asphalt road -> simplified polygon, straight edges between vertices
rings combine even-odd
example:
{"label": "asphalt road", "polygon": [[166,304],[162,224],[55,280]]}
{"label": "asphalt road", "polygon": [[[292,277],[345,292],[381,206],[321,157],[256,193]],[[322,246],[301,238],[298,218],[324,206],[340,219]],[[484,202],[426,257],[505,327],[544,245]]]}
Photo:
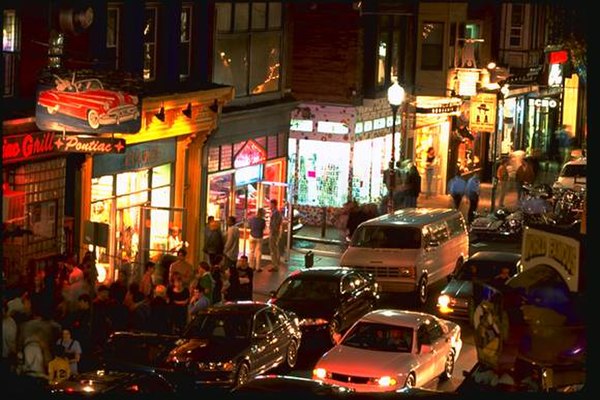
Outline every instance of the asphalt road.
{"label": "asphalt road", "polygon": [[[477,356],[472,327],[465,323],[461,323],[463,344],[462,352],[457,359],[452,379],[445,381],[440,381],[436,379],[425,386],[425,388],[451,392],[463,381],[463,371],[469,371],[477,361]],[[289,270],[302,267],[303,255],[311,249],[315,254],[315,265],[327,265],[335,262],[339,257],[340,246],[318,244],[305,240],[296,239],[294,243],[294,249],[288,260]],[[299,361],[295,370],[287,374],[311,378],[312,370],[319,357],[331,347],[326,343],[318,343],[301,349]],[[470,245],[470,254],[483,250],[519,252],[521,245],[520,241],[473,241]],[[380,301],[379,308],[416,309],[411,295],[383,293]],[[421,310],[435,315],[435,305],[437,297],[446,282],[442,282],[430,288],[429,302]],[[269,282],[272,290],[277,286],[277,280],[283,279],[283,276],[263,275],[257,281]],[[255,300],[266,299],[268,291],[265,287],[261,289],[255,282]]]}

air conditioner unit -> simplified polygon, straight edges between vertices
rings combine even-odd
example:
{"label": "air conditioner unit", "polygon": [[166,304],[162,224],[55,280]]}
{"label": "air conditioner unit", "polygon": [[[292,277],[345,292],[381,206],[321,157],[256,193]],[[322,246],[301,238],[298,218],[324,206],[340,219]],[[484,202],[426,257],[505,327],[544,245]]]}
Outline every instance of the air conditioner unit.
{"label": "air conditioner unit", "polygon": [[11,191],[3,193],[2,210],[3,210],[2,217],[2,222],[10,222],[21,219],[25,218],[25,192],[17,191]]}

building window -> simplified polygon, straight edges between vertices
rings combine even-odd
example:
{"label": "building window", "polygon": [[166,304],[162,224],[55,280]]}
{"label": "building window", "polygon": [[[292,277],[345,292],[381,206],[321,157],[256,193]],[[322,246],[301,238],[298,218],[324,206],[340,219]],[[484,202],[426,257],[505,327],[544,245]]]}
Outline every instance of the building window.
{"label": "building window", "polygon": [[190,73],[191,55],[191,48],[190,44],[191,40],[192,18],[192,5],[183,5],[181,13],[181,20],[180,51],[180,79],[184,79],[188,77]]}
{"label": "building window", "polygon": [[376,87],[381,88],[387,87],[393,82],[397,80],[401,83],[406,78],[404,74],[406,46],[406,41],[408,25],[405,17],[397,16],[380,16],[378,22],[379,32],[378,30],[375,76],[375,83]]}
{"label": "building window", "polygon": [[107,13],[107,32],[106,45],[108,53],[108,57],[112,62],[115,69],[119,69],[119,53],[120,31],[120,9],[116,6],[109,6]]}
{"label": "building window", "polygon": [[150,7],[145,9],[144,41],[144,55],[143,76],[146,81],[154,80],[156,76],[156,53],[157,15],[158,11],[156,7]]}
{"label": "building window", "polygon": [[3,97],[10,97],[14,96],[16,77],[16,65],[20,48],[20,39],[18,22],[15,10],[3,10],[3,51],[4,73],[4,86]]}
{"label": "building window", "polygon": [[282,42],[282,11],[280,2],[252,2],[243,3],[237,2],[216,2],[216,26],[217,34],[215,48],[213,81],[217,83],[234,86],[237,97],[243,97],[278,91],[280,87],[280,58]]}
{"label": "building window", "polygon": [[421,65],[421,70],[431,70],[438,71],[442,70],[443,64],[443,50],[444,24],[435,22],[426,22],[422,24]]}
{"label": "building window", "polygon": [[524,21],[524,5],[520,4],[512,4],[511,9],[511,21],[510,30],[509,45],[512,47],[520,47],[522,43],[522,33]]}

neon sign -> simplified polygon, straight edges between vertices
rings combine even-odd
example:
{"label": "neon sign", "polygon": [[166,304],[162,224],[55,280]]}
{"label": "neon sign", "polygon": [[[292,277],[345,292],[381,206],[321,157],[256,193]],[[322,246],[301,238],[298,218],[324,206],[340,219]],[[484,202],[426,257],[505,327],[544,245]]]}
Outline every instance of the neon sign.
{"label": "neon sign", "polygon": [[3,143],[2,160],[4,164],[46,156],[55,152],[54,145],[54,138],[55,134],[51,132],[36,132],[26,134],[7,136],[3,137]]}

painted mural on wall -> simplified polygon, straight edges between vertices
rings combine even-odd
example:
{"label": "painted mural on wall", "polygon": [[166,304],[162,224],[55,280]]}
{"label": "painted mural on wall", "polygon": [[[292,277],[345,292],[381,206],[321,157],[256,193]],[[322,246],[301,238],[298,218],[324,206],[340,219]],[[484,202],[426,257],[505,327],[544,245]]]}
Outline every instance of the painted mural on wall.
{"label": "painted mural on wall", "polygon": [[36,114],[36,125],[42,130],[88,133],[137,133],[141,127],[141,119],[142,103],[140,95],[142,91],[142,78],[122,71],[68,70],[44,70],[40,75],[38,82]]}

